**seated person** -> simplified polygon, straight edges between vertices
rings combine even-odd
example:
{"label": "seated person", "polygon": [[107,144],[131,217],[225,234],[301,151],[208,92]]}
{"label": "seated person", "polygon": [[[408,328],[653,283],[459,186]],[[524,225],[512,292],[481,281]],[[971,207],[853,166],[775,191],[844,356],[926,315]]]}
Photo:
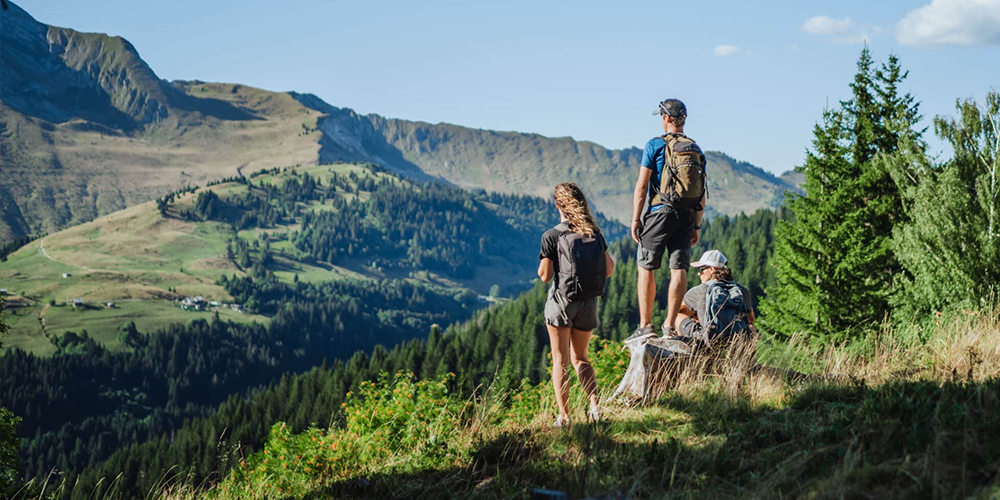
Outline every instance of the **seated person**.
{"label": "seated person", "polygon": [[[749,292],[742,286],[733,282],[731,269],[726,266],[727,259],[720,250],[709,250],[690,266],[699,268],[700,284],[692,288],[686,293],[674,326],[683,338],[701,340],[710,345],[718,338],[744,334],[756,336],[757,332],[754,326],[755,317]],[[713,295],[713,304],[715,317],[707,321],[699,316],[707,314],[708,298],[710,290]],[[717,283],[722,286],[710,287]],[[709,331],[705,331],[706,325]]]}

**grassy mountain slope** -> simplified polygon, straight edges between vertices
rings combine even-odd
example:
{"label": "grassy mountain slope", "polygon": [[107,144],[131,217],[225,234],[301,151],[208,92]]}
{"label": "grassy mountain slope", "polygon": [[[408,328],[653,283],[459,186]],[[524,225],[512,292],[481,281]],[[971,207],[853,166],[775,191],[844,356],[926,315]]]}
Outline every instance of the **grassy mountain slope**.
{"label": "grassy mountain slope", "polygon": [[[0,75],[0,170],[0,241],[58,230],[153,198],[187,184],[195,184],[276,165],[329,163],[334,161],[372,162],[419,179],[439,178],[456,185],[548,197],[552,185],[570,179],[582,185],[598,209],[621,220],[628,219],[629,195],[641,152],[637,149],[609,150],[593,143],[512,132],[487,131],[446,124],[432,124],[357,114],[350,109],[334,107],[310,95],[271,92],[235,84],[162,81],[126,40],[101,34],[83,33],[39,23],[14,4],[0,15],[2,45]],[[789,184],[750,165],[735,161],[718,152],[709,154],[711,211],[730,214],[777,206]]]}
{"label": "grassy mountain slope", "polygon": [[[525,289],[533,275],[539,235],[556,220],[556,213],[546,201],[524,197],[501,198],[481,192],[470,193],[454,188],[432,190],[422,201],[439,204],[457,197],[464,205],[457,209],[443,204],[436,209],[454,214],[465,213],[468,219],[455,221],[491,234],[453,232],[451,239],[424,221],[420,238],[428,241],[415,244],[391,225],[396,217],[371,211],[351,227],[323,225],[323,215],[352,220],[380,200],[397,200],[391,214],[402,213],[405,194],[423,191],[428,186],[362,165],[335,164],[259,172],[247,180],[226,182],[177,195],[161,215],[156,202],[143,203],[33,241],[0,262],[0,286],[13,294],[9,305],[18,306],[10,318],[13,332],[4,344],[43,354],[56,350],[47,338],[85,329],[102,344],[119,347],[118,330],[123,323],[134,320],[142,332],[209,314],[182,311],[172,301],[197,294],[221,303],[235,300],[218,281],[221,276],[248,276],[267,248],[266,268],[285,283],[399,279],[455,294],[471,292],[484,295],[496,284],[504,295]],[[434,252],[460,244],[460,238],[472,239],[477,248],[449,259],[466,258],[472,267],[458,274],[434,262]],[[320,183],[305,201],[290,204],[274,199],[290,181],[296,186],[307,177]],[[213,218],[196,213],[198,201],[210,193],[218,197]],[[267,321],[263,317],[221,308],[222,317],[243,321]],[[608,238],[621,237],[625,228],[600,219]],[[298,238],[306,218],[312,221],[309,231],[317,240]],[[273,222],[254,218],[276,210],[286,215]],[[66,306],[76,297],[90,305],[82,309]],[[117,303],[113,309],[98,305],[110,301]],[[355,234],[345,239],[337,239],[339,234]],[[247,248],[241,259],[239,247]]]}

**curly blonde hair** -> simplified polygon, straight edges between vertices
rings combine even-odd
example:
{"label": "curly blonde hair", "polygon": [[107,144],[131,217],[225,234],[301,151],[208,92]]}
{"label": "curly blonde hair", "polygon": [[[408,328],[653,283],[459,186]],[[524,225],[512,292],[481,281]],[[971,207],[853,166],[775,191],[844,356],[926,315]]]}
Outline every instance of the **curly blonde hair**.
{"label": "curly blonde hair", "polygon": [[582,191],[575,183],[565,182],[556,186],[554,193],[555,202],[557,207],[565,216],[570,230],[588,237],[593,237],[599,230],[590,212],[588,204]]}

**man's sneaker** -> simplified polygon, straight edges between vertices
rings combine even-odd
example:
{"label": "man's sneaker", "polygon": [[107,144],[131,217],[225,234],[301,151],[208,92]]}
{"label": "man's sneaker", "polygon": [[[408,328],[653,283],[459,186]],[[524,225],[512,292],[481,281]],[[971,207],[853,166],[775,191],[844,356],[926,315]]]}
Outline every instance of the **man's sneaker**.
{"label": "man's sneaker", "polygon": [[634,339],[646,336],[655,336],[652,324],[646,326],[637,328],[633,334],[625,340],[626,342]]}
{"label": "man's sneaker", "polygon": [[674,327],[669,325],[669,327],[665,324],[661,326],[661,330],[665,338],[675,338],[680,337],[679,331]]}

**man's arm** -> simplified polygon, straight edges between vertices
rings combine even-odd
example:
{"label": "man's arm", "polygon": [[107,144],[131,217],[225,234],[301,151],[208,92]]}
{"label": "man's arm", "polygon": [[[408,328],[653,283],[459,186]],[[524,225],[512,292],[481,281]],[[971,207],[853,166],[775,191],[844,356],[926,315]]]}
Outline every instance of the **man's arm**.
{"label": "man's arm", "polygon": [[682,303],[679,311],[674,323],[674,327],[679,333],[681,330],[681,326],[684,320],[689,318],[697,322],[697,313],[692,309],[686,305],[687,304]]}
{"label": "man's arm", "polygon": [[678,313],[679,317],[683,316],[684,317],[688,317],[694,319],[696,318],[697,314],[695,311],[685,304],[682,303],[681,307]]}
{"label": "man's arm", "polygon": [[703,208],[696,211],[695,216],[695,225],[698,227],[692,231],[691,242],[691,246],[696,245],[700,238],[700,228],[702,220],[704,213],[704,207],[706,199],[704,194],[699,205]]}
{"label": "man's arm", "polygon": [[633,198],[633,211],[631,225],[631,234],[633,239],[637,244],[639,241],[637,233],[639,221],[646,202],[647,191],[652,172],[650,168],[640,166],[640,172],[635,187]]}

